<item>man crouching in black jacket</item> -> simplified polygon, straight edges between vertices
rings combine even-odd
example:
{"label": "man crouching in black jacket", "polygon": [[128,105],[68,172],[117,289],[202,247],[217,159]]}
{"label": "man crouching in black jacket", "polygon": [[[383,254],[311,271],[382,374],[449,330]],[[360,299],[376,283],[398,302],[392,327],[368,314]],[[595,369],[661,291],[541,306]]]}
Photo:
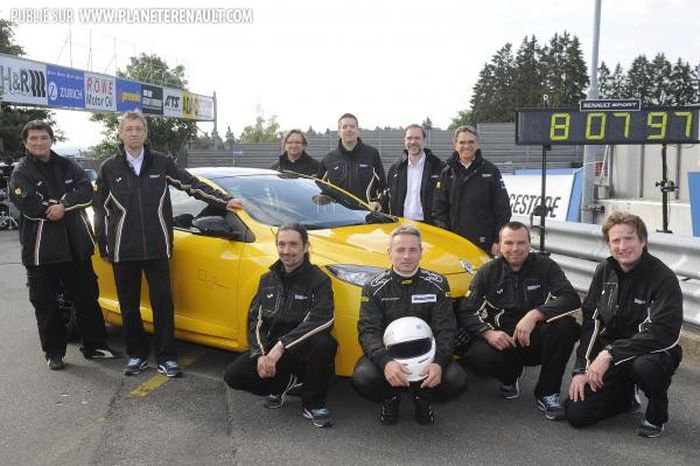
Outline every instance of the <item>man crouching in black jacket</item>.
{"label": "man crouching in black jacket", "polygon": [[583,304],[583,329],[566,408],[567,421],[575,427],[583,427],[624,412],[635,412],[641,408],[635,392],[635,385],[643,391],[649,400],[645,416],[637,429],[640,436],[651,438],[660,436],[668,419],[668,392],[672,376],[683,357],[679,342],[683,318],[683,299],[677,276],[664,263],[647,252],[647,231],[644,222],[637,216],[624,212],[613,212],[602,227],[603,237],[612,255],[597,267],[587,296]]}
{"label": "man crouching in black jacket", "polygon": [[500,396],[506,399],[519,398],[519,380],[524,366],[541,365],[538,382],[534,391],[538,406],[549,420],[561,420],[566,416],[560,400],[560,389],[565,368],[579,334],[579,326],[570,314],[577,311],[580,305],[579,297],[559,266],[550,258],[530,251],[530,234],[528,228],[520,222],[509,222],[501,228],[499,235],[499,247],[502,255],[479,269],[459,310],[458,319],[461,326],[456,352],[463,355],[465,365],[479,374],[495,377],[501,381]]}
{"label": "man crouching in black jacket", "polygon": [[309,262],[309,243],[307,230],[301,224],[286,224],[279,228],[276,240],[279,258],[261,278],[257,294],[249,311],[249,354],[241,355],[227,367],[224,377],[227,384],[234,389],[248,391],[258,395],[266,395],[264,406],[271,409],[283,407],[287,391],[297,382],[297,377],[303,380],[302,397],[303,415],[311,420],[315,427],[327,427],[333,425],[330,413],[325,404],[325,399],[333,363],[337,349],[337,343],[330,333],[334,318],[334,303],[330,278]]}
{"label": "man crouching in black jacket", "polygon": [[[395,424],[398,420],[400,397],[402,391],[409,391],[414,402],[416,419],[420,424],[433,424],[436,416],[431,401],[444,400],[461,394],[466,388],[466,375],[459,365],[452,360],[456,325],[448,282],[442,275],[420,268],[419,263],[422,253],[422,243],[419,230],[411,225],[402,225],[392,232],[388,250],[392,267],[376,276],[363,286],[358,327],[358,336],[364,355],[356,365],[351,381],[360,394],[372,400],[381,402],[380,423],[387,425]],[[416,317],[428,324],[434,336],[435,348],[434,358],[418,375],[425,378],[409,383],[409,376],[414,368],[407,367],[394,357],[384,343],[384,335],[389,324],[402,317]]]}

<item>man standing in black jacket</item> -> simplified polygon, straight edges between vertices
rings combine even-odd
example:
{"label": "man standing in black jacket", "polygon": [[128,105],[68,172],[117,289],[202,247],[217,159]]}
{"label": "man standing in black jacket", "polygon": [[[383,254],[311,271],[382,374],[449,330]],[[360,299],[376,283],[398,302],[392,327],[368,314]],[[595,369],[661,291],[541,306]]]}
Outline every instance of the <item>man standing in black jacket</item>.
{"label": "man standing in black jacket", "polygon": [[455,130],[453,141],[455,151],[442,171],[436,190],[433,215],[435,224],[466,238],[492,256],[498,255],[498,233],[501,227],[510,220],[511,212],[508,194],[500,172],[496,166],[484,159],[480,151],[476,129],[469,126],[461,126]]}
{"label": "man standing in black jacket", "polygon": [[624,212],[613,212],[602,227],[603,237],[612,255],[598,266],[583,305],[583,328],[566,408],[567,421],[575,427],[583,427],[624,412],[636,412],[640,407],[635,387],[640,388],[648,398],[646,413],[636,432],[641,436],[651,438],[660,436],[668,419],[668,392],[672,377],[682,358],[682,351],[679,342],[683,318],[683,298],[677,277],[666,265],[647,251],[647,229],[640,217]]}
{"label": "man standing in black jacket", "polygon": [[[401,391],[409,391],[414,402],[416,420],[423,425],[435,423],[435,413],[431,401],[442,400],[459,395],[466,389],[466,374],[453,360],[453,354],[456,325],[448,281],[442,275],[420,268],[420,259],[422,255],[422,243],[419,230],[412,225],[402,225],[392,232],[388,250],[391,268],[381,273],[365,284],[362,291],[358,332],[359,339],[364,355],[357,363],[352,378],[353,385],[364,396],[373,401],[381,402],[380,423],[387,425],[395,424],[398,420]],[[410,383],[408,377],[410,370],[393,357],[384,344],[383,336],[388,325],[403,317],[418,317],[429,325],[435,340],[435,359],[427,365],[420,375],[424,379]]]}
{"label": "man standing in black jacket", "polygon": [[442,161],[431,152],[429,148],[424,148],[426,134],[424,129],[418,124],[412,124],[406,127],[404,140],[405,148],[402,155],[390,168],[387,180],[388,190],[387,209],[388,213],[410,219],[432,224],[433,194],[442,169],[444,165]]}
{"label": "man standing in black jacket", "polygon": [[317,176],[349,192],[364,202],[368,203],[374,210],[381,210],[380,201],[386,187],[386,177],[379,153],[374,147],[364,144],[359,137],[358,119],[354,115],[347,113],[341,116],[338,122],[338,130],[339,140],[337,149],[328,153],[322,161]]}
{"label": "man standing in black jacket", "polygon": [[249,312],[249,354],[242,354],[226,368],[224,379],[231,388],[266,396],[264,406],[269,409],[282,408],[288,391],[300,377],[304,382],[301,390],[303,415],[311,420],[315,427],[327,427],[333,425],[330,413],[325,404],[325,399],[338,342],[330,334],[334,318],[334,306],[331,279],[317,267],[309,262],[309,243],[307,230],[301,224],[285,224],[278,229],[276,240],[279,258],[261,278],[257,293]]}
{"label": "man standing in black jacket", "polygon": [[579,326],[570,314],[577,311],[580,305],[579,297],[559,266],[548,257],[530,251],[530,236],[528,228],[520,222],[509,222],[501,228],[499,244],[502,255],[480,268],[473,280],[458,313],[458,320],[461,327],[456,353],[462,354],[465,365],[479,374],[495,377],[501,381],[500,395],[507,400],[519,397],[519,380],[524,366],[542,365],[534,393],[538,406],[549,420],[562,420],[565,414],[560,399],[560,389],[565,368],[579,334]]}
{"label": "man standing in black jacket", "polygon": [[93,233],[85,211],[92,201],[93,189],[83,169],[69,159],[60,156],[51,150],[55,134],[45,121],[32,120],[23,127],[22,136],[27,154],[13,172],[9,186],[12,201],[21,213],[19,225],[22,250],[22,261],[27,271],[30,300],[34,306],[42,349],[51,370],[63,369],[68,338],[64,318],[58,306],[57,295],[61,285],[74,306],[83,343],[81,350],[86,359],[118,357],[118,353],[107,346],[107,335],[102,313],[98,303],[99,290],[91,259],[94,249]]}
{"label": "man standing in black jacket", "polygon": [[116,154],[102,163],[97,182],[97,193],[95,197],[95,222],[101,255],[112,263],[129,360],[124,370],[124,375],[137,375],[147,366],[150,350],[140,314],[140,296],[142,271],[146,277],[153,316],[155,354],[159,372],[169,377],[178,377],[182,375],[177,359],[174,337],[174,313],[169,270],[169,261],[173,247],[172,212],[169,190],[170,185],[214,206],[232,211],[243,206],[239,200],[200,181],[186,171],[177,167],[172,157],[152,151],[144,144],[147,136],[146,118],[139,112],[124,113],[119,126],[119,136],[123,142]]}
{"label": "man standing in black jacket", "polygon": [[280,156],[278,160],[271,166],[271,170],[286,171],[312,176],[316,176],[320,167],[320,163],[311,157],[306,151],[308,144],[305,134],[300,129],[292,129],[285,134],[283,141],[284,152]]}

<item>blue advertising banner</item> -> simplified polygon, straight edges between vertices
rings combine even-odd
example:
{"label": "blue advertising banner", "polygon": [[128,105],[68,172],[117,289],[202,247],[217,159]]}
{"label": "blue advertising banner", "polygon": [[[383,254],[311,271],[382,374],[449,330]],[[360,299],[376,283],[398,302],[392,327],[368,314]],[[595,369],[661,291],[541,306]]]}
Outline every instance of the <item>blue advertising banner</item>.
{"label": "blue advertising banner", "polygon": [[47,89],[48,105],[54,107],[64,107],[81,109],[85,109],[84,78],[84,73],[79,70],[61,67],[49,64],[46,68],[47,72]]}
{"label": "blue advertising banner", "polygon": [[694,172],[688,171],[688,179],[689,195],[693,236],[700,237],[700,172]]}
{"label": "blue advertising banner", "polygon": [[117,111],[121,112],[138,110],[139,111],[143,110],[141,102],[142,94],[141,84],[137,82],[116,78]]}

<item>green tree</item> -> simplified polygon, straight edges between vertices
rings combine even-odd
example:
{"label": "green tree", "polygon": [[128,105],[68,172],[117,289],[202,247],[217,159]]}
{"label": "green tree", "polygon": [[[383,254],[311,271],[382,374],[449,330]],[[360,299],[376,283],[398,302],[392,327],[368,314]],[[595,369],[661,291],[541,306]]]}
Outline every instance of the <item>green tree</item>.
{"label": "green tree", "polygon": [[421,125],[423,128],[426,131],[434,129],[434,126],[432,120],[428,117],[426,117],[423,121]]}
{"label": "green tree", "polygon": [[514,65],[514,58],[512,52],[512,45],[507,43],[493,55],[490,63],[486,64],[480,73],[479,79],[473,88],[471,102],[470,102],[472,117],[476,122],[500,122],[513,121],[515,104],[513,83]]}
{"label": "green tree", "polygon": [[689,62],[684,62],[680,57],[673,66],[670,77],[671,82],[670,91],[670,105],[686,105],[698,102],[699,96],[695,86],[696,82],[693,75],[693,71]]}
{"label": "green tree", "polygon": [[627,78],[626,93],[629,98],[639,98],[645,105],[650,103],[652,97],[651,66],[646,56],[642,54],[634,59],[627,74]]}
{"label": "green tree", "polygon": [[[129,63],[124,71],[120,70],[116,73],[119,77],[126,78],[142,82],[151,83],[182,89],[186,89],[187,83],[184,66],[179,65],[171,69],[164,60],[154,54],[150,55],[142,54],[138,57],[131,57]],[[173,118],[151,117],[146,116],[148,123],[148,137],[146,142],[151,148],[171,154],[176,157],[182,153],[187,142],[196,136],[197,127],[194,121]],[[91,120],[104,123],[105,128],[102,133],[104,138],[98,145],[90,148],[91,156],[101,158],[114,154],[120,142],[117,135],[118,131],[119,118],[117,114],[105,112],[96,112],[91,115]]]}
{"label": "green tree", "polygon": [[447,129],[451,131],[460,126],[469,125],[474,125],[475,123],[471,110],[467,109],[458,112],[458,116],[452,119],[450,124]]}
{"label": "green tree", "polygon": [[602,61],[598,69],[598,89],[600,98],[609,99],[611,92],[611,86],[612,76],[610,71],[604,61]]}
{"label": "green tree", "polygon": [[[17,157],[24,153],[24,147],[21,138],[21,130],[27,122],[37,119],[46,121],[51,125],[58,140],[65,140],[61,130],[57,128],[53,112],[46,110],[16,106],[0,102],[0,153],[5,153],[12,156]],[[22,46],[14,42],[14,33],[13,28],[16,24],[0,18],[0,52],[11,55],[20,56],[24,55],[24,50]],[[4,90],[3,85],[0,81],[0,101]]]}
{"label": "green tree", "polygon": [[531,38],[525,37],[522,42],[518,50],[515,58],[514,83],[515,107],[530,107],[539,106],[542,101],[542,97],[545,92],[543,84],[544,71],[542,68],[541,58],[542,50],[534,34]]}
{"label": "green tree", "polygon": [[552,106],[558,107],[577,106],[579,100],[585,98],[585,91],[589,83],[588,77],[579,39],[574,35],[573,39],[567,31],[561,34],[555,34],[547,46],[543,49],[542,58],[543,69],[545,70],[544,85],[551,98]]}
{"label": "green tree", "polygon": [[627,98],[626,83],[626,76],[622,67],[619,62],[617,63],[613,72],[610,79],[609,98],[622,99]]}
{"label": "green tree", "polygon": [[672,66],[663,53],[658,53],[650,64],[651,94],[649,103],[656,105],[669,105],[672,99],[671,82]]}
{"label": "green tree", "polygon": [[241,143],[271,143],[281,141],[281,134],[279,130],[279,125],[276,120],[278,116],[274,115],[267,120],[262,116],[258,116],[254,125],[245,127],[239,139]]}
{"label": "green tree", "polygon": [[227,126],[227,130],[225,136],[225,145],[226,149],[231,150],[233,150],[233,147],[236,141],[233,133],[230,126]]}

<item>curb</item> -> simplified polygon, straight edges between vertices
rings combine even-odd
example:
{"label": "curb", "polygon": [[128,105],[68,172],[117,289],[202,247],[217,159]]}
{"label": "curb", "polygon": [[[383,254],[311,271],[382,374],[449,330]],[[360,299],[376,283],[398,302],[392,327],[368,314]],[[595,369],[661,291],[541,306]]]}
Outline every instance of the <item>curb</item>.
{"label": "curb", "polygon": [[700,330],[693,328],[686,328],[681,332],[680,343],[683,350],[683,359],[681,364],[690,363],[697,365],[700,365]]}

